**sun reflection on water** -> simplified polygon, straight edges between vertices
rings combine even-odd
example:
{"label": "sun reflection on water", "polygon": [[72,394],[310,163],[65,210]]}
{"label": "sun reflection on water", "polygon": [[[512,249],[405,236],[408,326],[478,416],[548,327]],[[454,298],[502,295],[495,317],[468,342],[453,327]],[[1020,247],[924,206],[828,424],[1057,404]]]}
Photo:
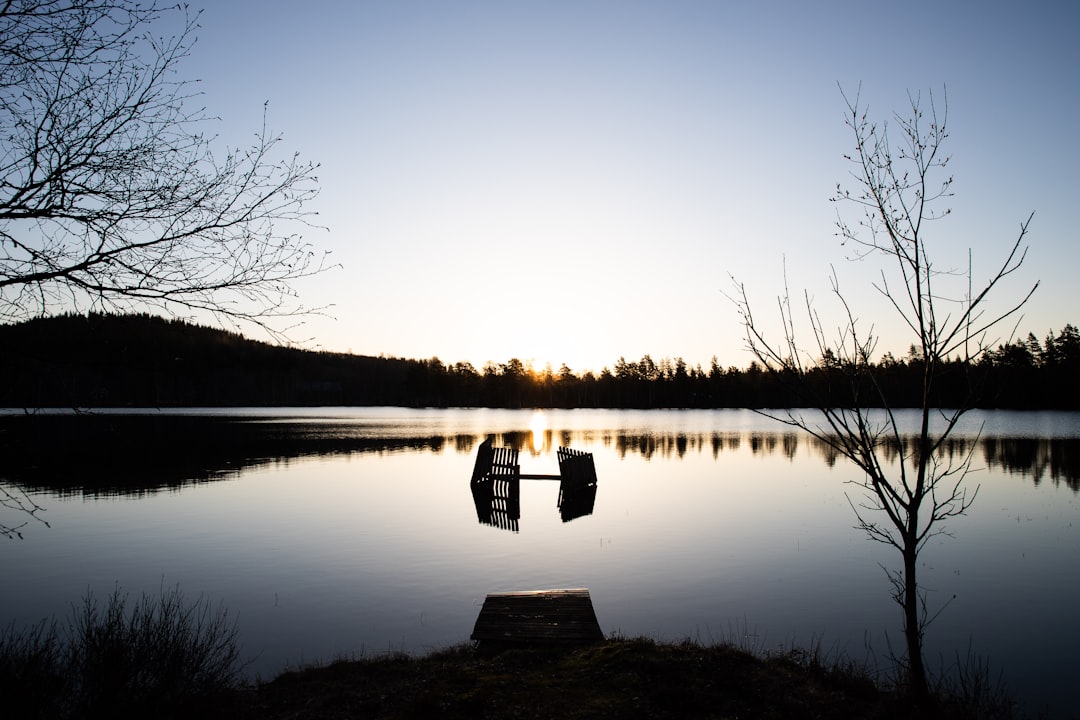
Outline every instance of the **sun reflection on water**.
{"label": "sun reflection on water", "polygon": [[541,411],[537,410],[532,416],[529,423],[529,427],[531,432],[531,444],[533,452],[538,452],[542,450],[544,446],[544,436],[549,427],[546,415]]}

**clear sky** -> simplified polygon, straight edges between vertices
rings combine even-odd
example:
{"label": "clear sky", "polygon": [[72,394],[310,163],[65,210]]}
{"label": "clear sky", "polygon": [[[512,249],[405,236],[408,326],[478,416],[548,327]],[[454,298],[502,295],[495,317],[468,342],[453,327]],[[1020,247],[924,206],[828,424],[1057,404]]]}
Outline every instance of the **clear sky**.
{"label": "clear sky", "polygon": [[328,229],[309,233],[343,267],[297,286],[307,306],[332,305],[329,318],[310,318],[294,335],[321,349],[482,364],[511,359],[597,371],[623,357],[683,357],[691,364],[749,365],[737,313],[725,295],[732,275],[746,283],[761,314],[769,313],[783,287],[784,266],[792,289],[809,288],[828,317],[829,266],[883,335],[881,349],[903,354],[910,343],[883,306],[866,293],[878,265],[850,262],[834,231],[838,206],[828,201],[849,170],[842,156],[853,148],[839,87],[861,96],[879,119],[906,108],[908,91],[948,90],[953,216],[933,229],[940,264],[973,252],[978,280],[1014,241],[1021,222],[1034,210],[1028,263],[1001,296],[1013,299],[1038,279],[1042,282],[1019,327],[1040,337],[1080,320],[1078,226],[1080,128],[1080,4],[1069,2],[559,2],[367,2],[220,0],[206,8],[186,74],[198,80],[223,142],[249,143],[268,100],[270,127],[285,134],[285,146],[320,164],[319,222]]}

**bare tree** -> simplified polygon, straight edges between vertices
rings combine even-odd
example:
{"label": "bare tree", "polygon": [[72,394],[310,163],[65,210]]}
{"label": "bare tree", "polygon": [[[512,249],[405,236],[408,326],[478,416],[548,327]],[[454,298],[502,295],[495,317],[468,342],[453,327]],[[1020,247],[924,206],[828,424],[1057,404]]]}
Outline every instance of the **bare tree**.
{"label": "bare tree", "polygon": [[[0,0],[0,323],[58,311],[117,310],[152,307],[167,313],[194,311],[234,324],[248,320],[272,331],[271,320],[303,312],[291,284],[325,268],[325,254],[317,253],[297,232],[310,226],[311,212],[304,207],[317,193],[316,166],[293,156],[278,157],[280,137],[269,132],[264,121],[250,148],[218,150],[216,138],[204,132],[212,118],[199,104],[194,83],[178,78],[179,67],[193,45],[198,17],[184,6],[111,0]],[[175,27],[173,35],[154,34],[158,27]]]}
{"label": "bare tree", "polygon": [[[969,491],[964,480],[971,467],[972,454],[956,458],[940,451],[970,404],[950,409],[934,408],[934,391],[947,367],[967,371],[990,344],[986,335],[1018,312],[1038,286],[1037,282],[1015,303],[991,310],[990,298],[1007,277],[1017,271],[1025,260],[1029,215],[1009,251],[980,286],[974,282],[970,250],[966,272],[938,269],[929,252],[929,226],[950,213],[940,205],[951,196],[952,177],[946,172],[948,157],[941,151],[946,138],[947,101],[943,93],[940,106],[931,92],[925,107],[919,95],[909,95],[910,113],[879,125],[871,122],[857,95],[853,101],[843,95],[856,150],[846,157],[852,164],[853,191],[838,184],[835,201],[857,207],[859,220],[852,225],[838,214],[838,236],[861,257],[883,261],[875,289],[896,312],[914,337],[914,348],[922,369],[918,428],[905,430],[872,361],[879,339],[872,324],[864,325],[832,270],[831,288],[842,318],[833,333],[826,325],[807,292],[800,304],[812,342],[806,349],[797,344],[796,317],[787,286],[777,303],[783,338],[778,342],[770,341],[752,310],[745,287],[737,282],[734,296],[749,349],[766,368],[785,377],[807,410],[765,411],[770,417],[808,432],[857,466],[862,476],[850,482],[862,488],[862,499],[850,501],[859,527],[874,540],[898,549],[902,558],[901,570],[885,568],[892,585],[892,595],[903,611],[907,687],[915,698],[925,698],[929,690],[922,649],[925,627],[941,609],[930,612],[917,576],[917,557],[932,537],[948,533],[945,521],[967,512],[979,489]],[[842,382],[844,405],[839,408],[828,387]],[[974,401],[974,388],[969,385],[968,402]],[[947,382],[965,382],[965,378],[953,376]]]}

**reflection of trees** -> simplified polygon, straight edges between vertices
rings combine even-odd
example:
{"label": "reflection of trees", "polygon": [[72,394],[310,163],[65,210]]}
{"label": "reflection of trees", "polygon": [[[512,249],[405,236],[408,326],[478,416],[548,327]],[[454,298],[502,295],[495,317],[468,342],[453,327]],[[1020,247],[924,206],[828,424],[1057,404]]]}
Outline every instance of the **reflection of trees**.
{"label": "reflection of trees", "polygon": [[358,453],[388,453],[410,451],[441,452],[448,444],[469,453],[473,438],[437,436],[374,436],[369,428],[346,422],[257,422],[220,417],[120,415],[39,415],[0,419],[0,455],[5,459],[0,471],[0,483],[10,483],[27,490],[43,490],[63,494],[136,495],[233,477],[241,471],[297,458]]}
{"label": "reflection of trees", "polygon": [[[98,494],[140,494],[236,476],[239,472],[295,458],[374,453],[421,452],[471,454],[486,435],[412,433],[393,426],[375,428],[347,421],[286,420],[269,422],[223,417],[110,415],[106,416],[42,416],[0,418],[0,481],[28,491]],[[837,462],[835,449],[805,434],[764,432],[686,432],[554,429],[545,432],[543,443],[581,448],[596,445],[612,449],[618,457],[675,460],[702,454],[719,461],[725,453],[745,452],[765,456],[779,453],[792,461],[801,452],[820,457],[830,468]],[[1037,485],[1048,479],[1080,493],[1080,439],[1014,438],[989,437],[977,441],[986,466],[1030,478]],[[494,433],[496,444],[526,452],[536,452],[530,430]],[[972,438],[954,437],[939,450],[944,456],[963,457],[971,448]],[[914,438],[904,438],[906,452],[914,449]],[[896,456],[883,453],[883,458],[893,463]]]}
{"label": "reflection of trees", "polygon": [[455,451],[459,453],[471,454],[476,441],[476,437],[470,434],[458,434],[453,437],[453,443]]}
{"label": "reflection of trees", "polygon": [[[746,445],[754,455],[770,455],[778,453],[793,461],[801,447],[819,457],[830,467],[835,466],[838,456],[835,448],[812,436],[788,432],[784,433],[760,432],[667,433],[629,432],[613,434],[613,444],[619,458],[636,455],[646,458],[678,459],[688,454],[707,453],[717,460],[724,452],[738,452]],[[1080,493],[1080,439],[1066,438],[1013,438],[991,437],[976,440],[969,437],[951,437],[939,448],[938,455],[943,461],[967,457],[973,442],[978,442],[987,466],[1030,477],[1037,486],[1047,477],[1055,484],[1063,483]],[[902,437],[903,450],[910,455],[916,451],[917,437]],[[888,462],[896,462],[898,457],[896,447],[882,448],[882,459]],[[564,434],[563,444],[588,442],[580,433]]]}
{"label": "reflection of trees", "polygon": [[989,467],[999,467],[1010,473],[1030,476],[1037,486],[1048,476],[1055,486],[1063,482],[1075,492],[1080,491],[1080,439],[1071,438],[1061,439],[1029,438],[988,438],[981,443],[985,461]]}
{"label": "reflection of trees", "polygon": [[[597,443],[613,448],[620,459],[636,455],[648,460],[656,458],[670,460],[696,454],[708,454],[717,460],[725,453],[735,453],[747,446],[752,454],[766,456],[778,453],[793,461],[800,449],[819,457],[830,467],[835,466],[838,456],[835,448],[812,436],[791,432],[724,432],[698,433],[630,431],[555,431],[562,446],[586,446]],[[987,437],[977,440],[987,466],[1030,477],[1036,485],[1048,478],[1056,484],[1063,483],[1080,493],[1080,439]],[[954,460],[966,457],[975,441],[972,437],[955,436],[946,439],[938,451],[939,460]],[[522,450],[530,448],[528,431],[498,435],[500,444]],[[913,435],[902,438],[902,448],[909,456],[917,451],[917,438]],[[894,463],[898,458],[897,447],[890,446],[880,449],[884,461]]]}

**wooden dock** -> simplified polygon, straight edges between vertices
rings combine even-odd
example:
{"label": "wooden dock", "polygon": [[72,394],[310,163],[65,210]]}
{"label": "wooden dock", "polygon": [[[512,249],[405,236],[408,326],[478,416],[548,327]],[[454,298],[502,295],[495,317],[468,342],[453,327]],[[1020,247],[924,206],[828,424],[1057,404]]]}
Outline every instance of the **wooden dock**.
{"label": "wooden dock", "polygon": [[602,641],[604,636],[597,620],[588,589],[578,588],[496,593],[488,594],[477,618],[471,638],[485,650],[528,645],[581,645]]}

